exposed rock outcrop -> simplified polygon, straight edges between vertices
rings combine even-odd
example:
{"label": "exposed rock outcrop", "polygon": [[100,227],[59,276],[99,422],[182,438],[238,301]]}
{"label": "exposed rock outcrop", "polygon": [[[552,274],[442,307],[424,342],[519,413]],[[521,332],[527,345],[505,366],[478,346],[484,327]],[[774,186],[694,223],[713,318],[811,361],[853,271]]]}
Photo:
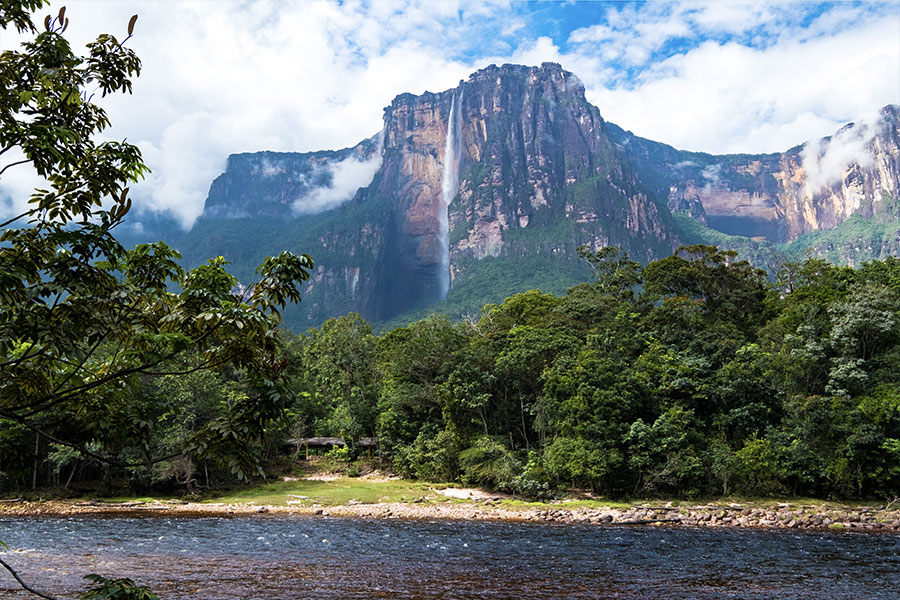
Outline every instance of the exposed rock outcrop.
{"label": "exposed rock outcrop", "polygon": [[[328,150],[308,153],[262,152],[229,155],[226,171],[212,182],[201,218],[233,218],[267,216],[293,219],[297,214],[322,212],[319,206],[304,210],[304,201],[309,201],[322,196],[322,191],[333,187],[336,178],[342,175],[338,170],[339,165],[371,161],[380,150],[380,136],[376,135],[363,141],[351,148],[333,151]],[[340,203],[336,200],[330,203],[326,202],[320,207],[325,209],[333,208]],[[338,200],[345,200],[352,196],[356,190],[351,188],[346,198]],[[366,186],[371,179],[371,173],[367,181],[362,181],[358,186]]]}
{"label": "exposed rock outcrop", "polygon": [[[440,211],[449,210],[449,266],[453,279],[465,276],[466,259],[544,252],[575,258],[575,248],[583,243],[596,247],[619,244],[646,261],[678,246],[678,240],[666,209],[661,210],[639,185],[636,174],[617,152],[598,109],[586,101],[582,82],[558,65],[546,62],[542,67],[492,66],[477,72],[456,88],[439,94],[401,95],[385,110],[384,161],[376,193],[391,198],[392,208],[386,257],[389,265],[376,295],[383,300],[376,317],[387,318],[414,307],[431,304],[440,299],[439,287],[442,245],[439,236]],[[458,103],[458,193],[447,208],[442,202],[441,190],[450,115],[454,102]]]}

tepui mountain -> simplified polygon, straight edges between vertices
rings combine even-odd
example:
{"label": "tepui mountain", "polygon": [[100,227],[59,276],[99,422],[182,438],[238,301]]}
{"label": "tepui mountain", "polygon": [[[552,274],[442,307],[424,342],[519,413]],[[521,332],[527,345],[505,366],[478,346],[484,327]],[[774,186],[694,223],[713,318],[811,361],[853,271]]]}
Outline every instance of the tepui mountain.
{"label": "tepui mountain", "polygon": [[825,254],[852,264],[900,252],[900,106],[884,106],[875,122],[849,124],[830,137],[773,154],[716,155],[681,150],[637,136],[603,119],[599,109],[586,100],[584,86],[576,76],[551,62],[540,66],[492,65],[478,71],[454,88],[439,93],[401,94],[384,110],[383,130],[349,149],[305,153],[260,152],[230,155],[225,172],[212,182],[203,213],[190,231],[171,240],[191,263],[218,254],[233,262],[236,274],[248,277],[264,256],[287,250],[311,254],[317,266],[300,305],[287,315],[289,325],[299,330],[353,310],[378,323],[416,314],[440,304],[450,312],[477,311],[480,305],[532,287],[559,293],[588,276],[575,248],[619,246],[642,263],[665,256],[683,244],[703,242],[736,248],[757,263],[772,255]]}

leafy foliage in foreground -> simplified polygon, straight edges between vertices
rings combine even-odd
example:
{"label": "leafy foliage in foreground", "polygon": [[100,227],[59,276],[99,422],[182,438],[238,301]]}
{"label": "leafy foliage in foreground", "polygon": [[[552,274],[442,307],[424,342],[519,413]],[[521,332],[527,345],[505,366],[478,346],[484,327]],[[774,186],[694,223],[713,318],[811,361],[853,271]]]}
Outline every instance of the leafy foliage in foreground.
{"label": "leafy foliage in foreground", "polygon": [[[112,35],[104,34],[88,45],[87,56],[76,56],[62,34],[68,23],[64,8],[37,33],[29,14],[43,3],[6,3],[0,25],[36,35],[19,50],[3,52],[0,67],[6,90],[0,99],[0,153],[24,157],[4,164],[0,174],[13,167],[31,168],[47,181],[46,189],[36,189],[23,212],[0,225],[0,457],[0,470],[10,479],[31,470],[33,487],[39,471],[22,452],[23,441],[33,439],[36,454],[44,450],[60,468],[84,460],[134,469],[148,469],[162,461],[182,457],[206,460],[240,478],[260,470],[253,444],[258,443],[265,427],[280,417],[290,392],[284,385],[280,340],[275,331],[286,303],[300,301],[299,284],[309,278],[310,258],[286,253],[264,260],[256,272],[258,281],[235,292],[237,280],[226,271],[223,258],[215,258],[187,272],[178,265],[179,255],[163,243],[141,245],[127,251],[111,234],[130,209],[129,186],[148,171],[137,148],[124,142],[98,141],[96,136],[110,124],[104,110],[93,101],[95,93],[131,92],[131,78],[140,72],[140,59]],[[155,453],[159,421],[182,408],[163,394],[148,393],[154,379],[190,375],[203,371],[227,371],[235,392],[178,439],[169,440],[166,457]],[[129,39],[136,19],[128,24]]]}
{"label": "leafy foliage in foreground", "polygon": [[93,583],[88,590],[80,595],[81,600],[159,600],[158,596],[152,593],[148,587],[136,585],[130,578],[109,579],[93,573],[84,577]]}

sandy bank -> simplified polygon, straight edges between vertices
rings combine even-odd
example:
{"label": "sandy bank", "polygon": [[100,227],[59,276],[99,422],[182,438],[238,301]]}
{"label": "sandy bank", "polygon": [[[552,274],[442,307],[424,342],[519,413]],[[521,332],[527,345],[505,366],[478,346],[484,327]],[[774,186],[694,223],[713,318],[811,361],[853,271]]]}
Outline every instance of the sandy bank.
{"label": "sandy bank", "polygon": [[166,502],[120,503],[57,501],[32,502],[22,501],[0,501],[0,516],[74,515],[79,514],[217,516],[263,514],[331,517],[472,520],[493,520],[527,522],[549,522],[590,525],[668,525],[702,527],[728,527],[900,532],[900,510],[887,510],[869,507],[836,507],[832,505],[797,505],[781,504],[746,506],[737,504],[680,506],[664,505],[644,505],[627,508],[598,507],[594,508],[568,508],[563,504],[532,505],[520,506],[503,504],[499,499],[484,498],[468,502],[397,502],[370,504],[355,503],[331,506],[312,504],[293,504],[285,506],[246,504]]}

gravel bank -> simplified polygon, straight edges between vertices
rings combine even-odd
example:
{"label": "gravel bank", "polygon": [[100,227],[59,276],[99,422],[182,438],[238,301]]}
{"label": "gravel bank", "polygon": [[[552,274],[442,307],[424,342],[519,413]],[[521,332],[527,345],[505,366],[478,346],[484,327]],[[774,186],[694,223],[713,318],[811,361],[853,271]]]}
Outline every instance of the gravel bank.
{"label": "gravel bank", "polygon": [[551,522],[602,526],[607,525],[668,525],[700,527],[730,527],[900,532],[900,510],[887,510],[869,507],[836,507],[832,505],[800,505],[780,504],[747,506],[734,504],[682,506],[662,505],[644,505],[627,508],[566,508],[565,503],[522,507],[505,505],[498,499],[488,498],[470,502],[425,502],[363,504],[359,503],[331,506],[308,504],[293,504],[286,506],[262,506],[254,504],[194,503],[179,502],[121,503],[49,501],[42,502],[0,501],[0,516],[72,515],[77,514],[172,514],[190,516],[269,514],[286,514],[330,517],[480,520]]}

